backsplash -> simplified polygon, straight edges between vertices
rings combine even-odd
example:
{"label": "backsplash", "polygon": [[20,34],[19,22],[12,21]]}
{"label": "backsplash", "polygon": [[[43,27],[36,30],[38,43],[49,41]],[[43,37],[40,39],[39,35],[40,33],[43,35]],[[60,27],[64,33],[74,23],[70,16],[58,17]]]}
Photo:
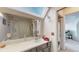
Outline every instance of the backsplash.
{"label": "backsplash", "polygon": [[9,39],[15,39],[27,37],[33,36],[33,26],[32,21],[33,20],[29,19],[23,17],[17,16],[6,14],[3,15],[7,18],[6,19],[7,24],[5,24],[9,26],[7,27],[8,29],[7,33],[11,33],[11,38]]}

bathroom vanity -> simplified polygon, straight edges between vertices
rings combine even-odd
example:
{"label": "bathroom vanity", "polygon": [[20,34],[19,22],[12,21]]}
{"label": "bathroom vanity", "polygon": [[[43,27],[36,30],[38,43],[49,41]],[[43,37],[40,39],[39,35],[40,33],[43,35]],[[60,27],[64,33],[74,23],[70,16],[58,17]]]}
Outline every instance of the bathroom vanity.
{"label": "bathroom vanity", "polygon": [[3,42],[6,46],[4,48],[0,48],[0,52],[50,52],[51,50],[51,42],[49,41],[44,41],[42,38],[36,39],[33,37],[42,37],[44,35],[43,30],[43,18],[36,15],[32,15],[27,13],[26,14],[22,12],[14,10],[10,10],[16,12],[14,13],[1,13],[0,18],[1,16],[1,22],[0,20],[1,24],[0,38],[0,42]]}
{"label": "bathroom vanity", "polygon": [[[51,50],[51,41],[45,41],[41,38],[36,40],[33,38],[21,38],[23,39],[19,39],[11,41],[10,40],[8,41],[3,42],[7,45],[3,48],[0,48],[0,52],[50,52]],[[25,40],[28,39],[30,40]]]}
{"label": "bathroom vanity", "polygon": [[[24,52],[22,51],[27,52],[41,52],[39,51],[44,52],[49,52],[51,47],[51,43],[47,41],[45,41],[41,38],[38,39],[38,38],[37,39],[33,37],[36,37],[41,37],[42,35],[42,29],[41,20],[39,19],[32,19],[18,16],[9,14],[3,14],[3,17],[4,15],[6,22],[5,20],[6,24],[4,25],[3,23],[2,26],[3,24],[5,28],[5,30],[1,32],[5,32],[0,35],[2,38],[1,38],[3,42],[4,40],[4,42],[6,46],[4,48],[0,48],[0,52],[6,52],[4,51],[9,52],[22,52],[20,51]],[[2,29],[4,29],[3,27]],[[3,21],[3,18],[2,19]]]}

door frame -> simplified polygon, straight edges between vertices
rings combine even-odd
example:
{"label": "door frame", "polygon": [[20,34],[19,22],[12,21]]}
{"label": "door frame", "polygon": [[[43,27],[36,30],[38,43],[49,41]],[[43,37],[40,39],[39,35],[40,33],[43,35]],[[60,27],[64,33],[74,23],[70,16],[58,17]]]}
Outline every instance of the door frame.
{"label": "door frame", "polygon": [[[64,21],[64,17],[62,17],[62,16],[58,14],[57,17],[58,15],[57,24],[57,39],[60,40],[59,43],[59,45],[57,46],[61,47],[57,50],[61,50],[65,49],[64,46],[64,41],[65,37],[64,33],[65,31],[64,30],[65,26]],[[60,28],[58,28],[58,27],[58,22],[60,26]],[[60,29],[60,33],[59,31]],[[60,34],[60,35],[59,36],[59,34]]]}

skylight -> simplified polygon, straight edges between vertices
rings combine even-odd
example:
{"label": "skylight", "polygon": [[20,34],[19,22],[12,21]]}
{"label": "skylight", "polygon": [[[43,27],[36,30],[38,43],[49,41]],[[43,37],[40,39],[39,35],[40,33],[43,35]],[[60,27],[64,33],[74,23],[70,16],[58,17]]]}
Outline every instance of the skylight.
{"label": "skylight", "polygon": [[27,8],[23,8],[28,11],[36,14],[41,15],[44,9],[43,7],[31,7],[29,8],[28,6]]}
{"label": "skylight", "polygon": [[44,7],[12,7],[12,9],[15,9],[26,13],[27,12],[28,12],[41,16],[46,8]]}

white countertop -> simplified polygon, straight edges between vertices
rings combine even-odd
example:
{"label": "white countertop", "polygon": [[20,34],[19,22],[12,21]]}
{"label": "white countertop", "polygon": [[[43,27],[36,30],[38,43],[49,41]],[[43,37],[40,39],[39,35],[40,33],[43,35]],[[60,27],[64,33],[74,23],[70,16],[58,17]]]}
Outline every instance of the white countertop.
{"label": "white countertop", "polygon": [[43,41],[45,40],[41,39],[36,40],[32,39],[33,40],[23,41],[10,44],[5,44],[7,45],[3,48],[0,48],[0,52],[17,52],[26,51],[31,49],[35,47],[37,47],[43,44],[48,43],[48,41]]}

